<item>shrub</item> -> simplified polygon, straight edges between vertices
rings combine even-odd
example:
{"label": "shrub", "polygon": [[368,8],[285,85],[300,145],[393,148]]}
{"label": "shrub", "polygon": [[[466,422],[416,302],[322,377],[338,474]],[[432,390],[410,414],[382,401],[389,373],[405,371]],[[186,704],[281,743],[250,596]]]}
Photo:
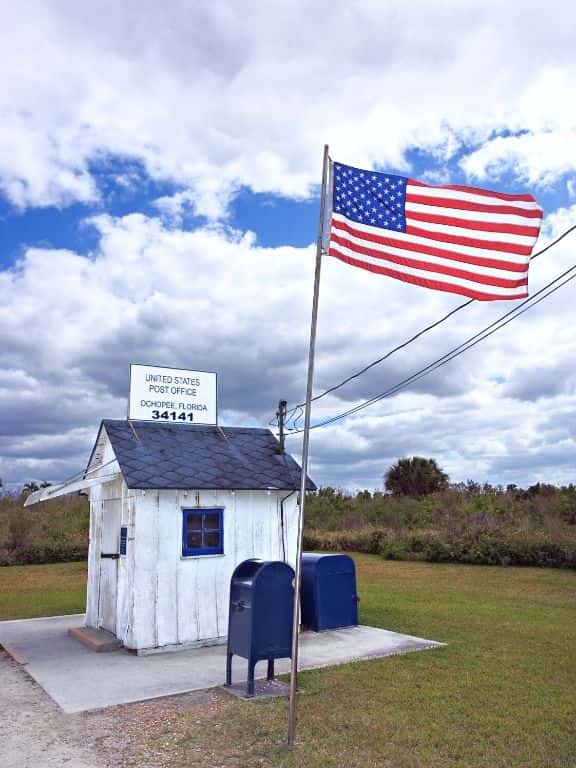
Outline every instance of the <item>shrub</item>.
{"label": "shrub", "polygon": [[0,565],[33,564],[60,562],[85,559],[87,555],[88,543],[89,507],[87,499],[82,496],[73,496],[56,499],[45,503],[41,506],[27,508],[23,507],[23,498],[11,495],[0,496]]}
{"label": "shrub", "polygon": [[409,542],[396,539],[390,539],[386,540],[383,540],[380,547],[380,553],[384,559],[397,561],[409,559],[410,549]]}
{"label": "shrub", "polygon": [[427,531],[416,534],[407,531],[402,534],[390,529],[368,529],[360,531],[307,531],[304,537],[304,548],[309,551],[352,551],[379,555],[389,560],[421,559],[429,562],[489,565],[506,565],[576,569],[576,537],[568,538],[561,541],[551,541],[545,534],[501,530],[481,530],[454,536],[441,531]]}
{"label": "shrub", "polygon": [[561,519],[570,525],[576,525],[576,486],[570,485],[561,489],[559,496],[559,512]]}

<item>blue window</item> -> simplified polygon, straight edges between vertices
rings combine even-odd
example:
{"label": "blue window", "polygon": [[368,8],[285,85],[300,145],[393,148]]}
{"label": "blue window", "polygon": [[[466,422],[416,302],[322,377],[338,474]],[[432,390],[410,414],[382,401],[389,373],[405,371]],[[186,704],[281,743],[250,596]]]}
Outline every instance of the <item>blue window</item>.
{"label": "blue window", "polygon": [[223,508],[218,508],[183,509],[182,552],[183,556],[223,554]]}

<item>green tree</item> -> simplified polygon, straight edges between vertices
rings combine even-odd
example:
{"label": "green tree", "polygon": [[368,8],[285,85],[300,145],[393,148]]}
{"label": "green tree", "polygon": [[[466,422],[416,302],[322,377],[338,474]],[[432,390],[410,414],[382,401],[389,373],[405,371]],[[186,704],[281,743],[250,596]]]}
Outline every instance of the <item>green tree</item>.
{"label": "green tree", "polygon": [[402,458],[389,468],[385,474],[385,488],[395,495],[403,495],[417,498],[435,492],[445,490],[448,486],[449,479],[447,474],[441,470],[434,459],[420,457]]}

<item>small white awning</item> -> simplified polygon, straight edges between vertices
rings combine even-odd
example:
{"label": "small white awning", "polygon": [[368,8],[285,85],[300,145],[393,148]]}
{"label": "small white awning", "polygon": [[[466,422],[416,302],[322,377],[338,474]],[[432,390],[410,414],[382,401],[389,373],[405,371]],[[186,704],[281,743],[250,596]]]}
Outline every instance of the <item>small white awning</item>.
{"label": "small white awning", "polygon": [[51,485],[31,493],[27,498],[24,504],[25,507],[64,495],[73,493],[106,483],[112,482],[122,477],[120,471],[98,477],[86,478],[66,482],[56,485]]}

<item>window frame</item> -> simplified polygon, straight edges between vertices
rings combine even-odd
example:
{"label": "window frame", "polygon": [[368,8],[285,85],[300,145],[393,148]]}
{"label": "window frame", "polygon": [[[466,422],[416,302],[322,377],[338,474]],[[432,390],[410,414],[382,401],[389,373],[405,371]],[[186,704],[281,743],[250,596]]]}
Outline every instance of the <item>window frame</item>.
{"label": "window frame", "polygon": [[[195,557],[211,555],[224,555],[224,507],[182,507],[182,546],[181,551],[182,557]],[[218,532],[219,536],[219,545],[215,547],[188,547],[187,542],[188,532],[188,517],[193,514],[202,514],[202,528],[198,529],[204,534],[206,532]],[[205,516],[208,514],[216,514],[219,516],[219,524],[218,528],[205,529]]]}

